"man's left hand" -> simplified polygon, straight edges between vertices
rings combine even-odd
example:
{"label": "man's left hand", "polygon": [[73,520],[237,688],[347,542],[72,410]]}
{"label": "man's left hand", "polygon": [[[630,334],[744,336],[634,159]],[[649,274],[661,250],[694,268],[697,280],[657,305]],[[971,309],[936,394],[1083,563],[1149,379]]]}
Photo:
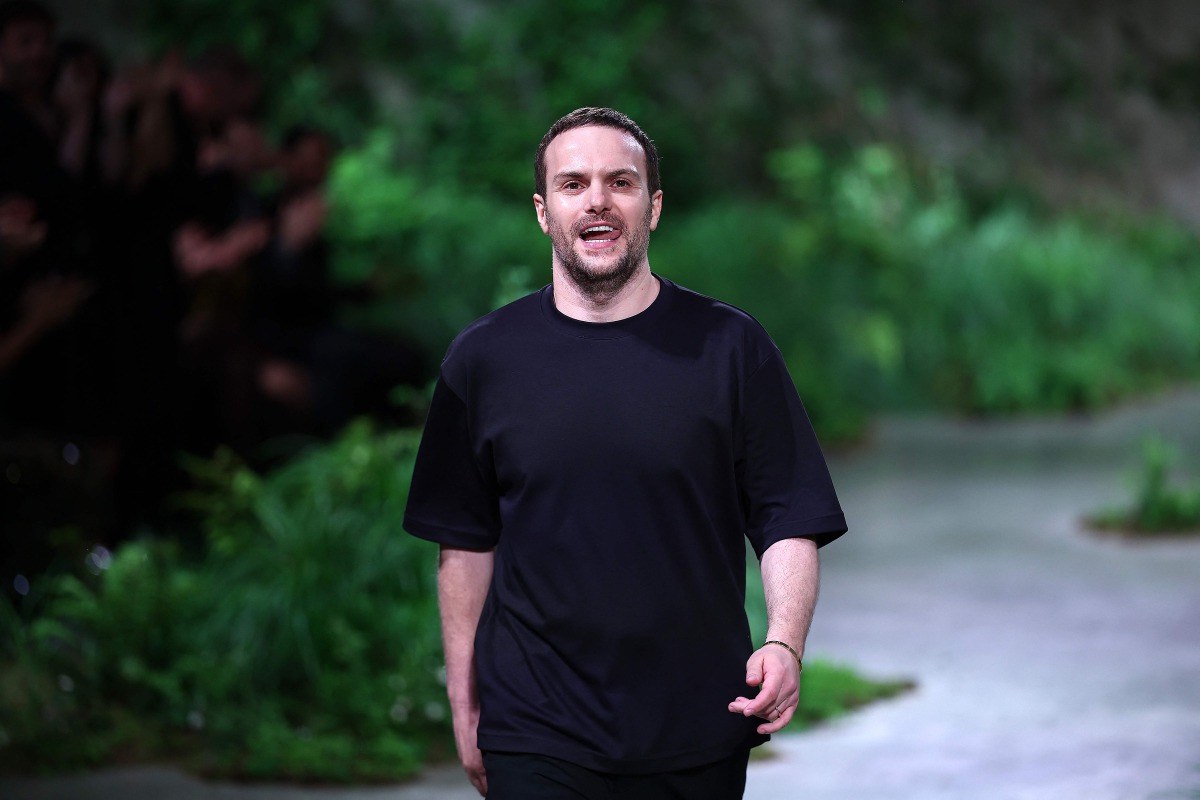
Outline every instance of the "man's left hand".
{"label": "man's left hand", "polygon": [[758,716],[767,721],[757,727],[759,734],[771,734],[780,731],[790,723],[798,704],[800,669],[796,659],[785,649],[776,645],[767,645],[753,653],[747,662],[746,684],[760,689],[754,698],[738,697],[728,707],[729,711],[747,716]]}

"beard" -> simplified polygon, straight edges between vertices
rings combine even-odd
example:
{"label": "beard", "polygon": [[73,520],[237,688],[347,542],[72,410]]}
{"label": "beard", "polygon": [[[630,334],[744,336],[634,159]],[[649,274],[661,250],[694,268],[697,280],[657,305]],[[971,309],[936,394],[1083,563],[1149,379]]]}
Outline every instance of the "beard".
{"label": "beard", "polygon": [[[648,205],[640,224],[630,227],[611,214],[603,214],[581,220],[568,230],[560,226],[553,216],[547,215],[548,228],[555,256],[566,272],[567,276],[583,295],[594,301],[602,301],[612,298],[633,278],[647,254],[652,212],[652,207]],[[575,245],[584,229],[597,224],[609,225],[619,230],[625,242],[625,252],[614,263],[602,262],[600,256],[595,257],[579,253]]]}

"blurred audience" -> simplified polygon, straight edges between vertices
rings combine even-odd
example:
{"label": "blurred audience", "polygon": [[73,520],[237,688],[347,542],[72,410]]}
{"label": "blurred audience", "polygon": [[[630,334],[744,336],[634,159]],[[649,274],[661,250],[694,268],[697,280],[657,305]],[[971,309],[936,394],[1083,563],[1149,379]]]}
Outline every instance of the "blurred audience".
{"label": "blurred audience", "polygon": [[294,127],[274,146],[257,116],[263,88],[255,70],[237,51],[220,46],[186,60],[181,48],[152,63],[112,68],[101,46],[83,39],[57,40],[55,15],[33,0],[0,1],[0,525],[2,578],[8,590],[16,572],[39,569],[35,537],[65,525],[85,540],[108,542],[161,510],[163,497],[180,485],[176,455],[181,448],[204,456],[223,443],[253,459],[267,440],[287,434],[329,435],[357,414],[396,415],[389,393],[399,384],[417,385],[427,378],[417,351],[405,343],[338,325],[338,307],[367,298],[364,289],[337,289],[330,278],[324,185],[336,147],[330,135],[315,127]]}
{"label": "blurred audience", "polygon": [[277,160],[281,186],[272,204],[272,236],[256,261],[251,288],[252,335],[260,358],[256,375],[257,390],[274,408],[268,419],[290,420],[290,424],[329,435],[356,414],[392,418],[398,411],[389,400],[389,390],[398,385],[418,385],[425,377],[425,366],[415,349],[403,343],[361,330],[348,329],[336,323],[336,307],[367,298],[364,287],[335,288],[330,281],[329,248],[323,231],[327,212],[324,184],[336,146],[329,135],[315,128],[294,127],[285,134]]}

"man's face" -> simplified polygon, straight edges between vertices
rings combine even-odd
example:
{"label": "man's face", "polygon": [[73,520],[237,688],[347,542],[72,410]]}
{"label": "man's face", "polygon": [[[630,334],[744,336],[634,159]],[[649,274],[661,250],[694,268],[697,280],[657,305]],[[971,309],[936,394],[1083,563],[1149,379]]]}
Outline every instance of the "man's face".
{"label": "man's face", "polygon": [[18,19],[10,23],[0,35],[0,79],[6,87],[18,91],[43,91],[50,80],[53,64],[53,30],[42,21]]}
{"label": "man's face", "polygon": [[661,210],[661,191],[649,194],[645,154],[637,140],[620,129],[603,126],[586,126],[565,131],[552,141],[545,152],[546,196],[533,195],[540,227],[552,240],[554,261],[578,288],[588,294],[610,294],[621,288],[646,261],[650,231],[656,228]]}

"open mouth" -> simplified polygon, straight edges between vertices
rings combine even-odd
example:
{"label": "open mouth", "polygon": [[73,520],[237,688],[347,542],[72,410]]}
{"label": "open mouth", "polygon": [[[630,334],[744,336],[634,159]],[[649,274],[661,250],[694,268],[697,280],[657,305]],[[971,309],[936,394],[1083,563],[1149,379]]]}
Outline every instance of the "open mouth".
{"label": "open mouth", "polygon": [[588,249],[597,249],[611,246],[621,235],[621,231],[612,225],[602,224],[596,224],[585,227],[579,235]]}

